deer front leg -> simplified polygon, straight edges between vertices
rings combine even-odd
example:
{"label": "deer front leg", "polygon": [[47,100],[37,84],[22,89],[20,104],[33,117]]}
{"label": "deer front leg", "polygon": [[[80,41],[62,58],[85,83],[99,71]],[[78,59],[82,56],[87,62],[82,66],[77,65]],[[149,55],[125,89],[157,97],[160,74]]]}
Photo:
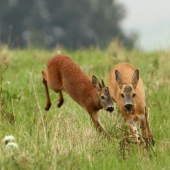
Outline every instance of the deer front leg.
{"label": "deer front leg", "polygon": [[99,112],[94,113],[90,114],[91,117],[93,122],[94,122],[96,129],[100,131],[99,132],[104,134],[109,140],[112,140],[112,137],[108,134],[103,126],[100,121],[99,116]]}
{"label": "deer front leg", "polygon": [[140,150],[139,146],[140,142],[138,138],[139,138],[139,137],[136,125],[135,126],[135,122],[130,122],[132,123],[128,122],[127,123],[127,124],[133,137],[135,142],[137,146],[137,148],[140,154]]}
{"label": "deer front leg", "polygon": [[44,84],[46,93],[46,100],[47,98],[46,103],[45,110],[49,111],[47,110],[49,110],[51,106],[51,102],[48,89],[47,82],[47,77],[45,71],[42,71],[42,83]]}
{"label": "deer front leg", "polygon": [[145,119],[144,119],[140,121],[140,126],[142,137],[143,141],[144,139],[144,143],[146,150],[148,147],[148,142],[146,134],[146,123]]}

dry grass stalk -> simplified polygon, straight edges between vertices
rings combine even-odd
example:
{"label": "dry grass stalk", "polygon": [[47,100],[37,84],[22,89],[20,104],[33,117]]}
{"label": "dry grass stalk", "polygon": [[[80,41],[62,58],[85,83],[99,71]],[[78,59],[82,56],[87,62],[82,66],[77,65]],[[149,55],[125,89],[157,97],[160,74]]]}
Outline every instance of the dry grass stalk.
{"label": "dry grass stalk", "polygon": [[[122,132],[123,139],[119,142],[120,149],[119,150],[119,155],[123,157],[124,160],[126,157],[127,156],[131,156],[133,152],[133,148],[137,147],[136,146],[136,144],[133,140],[132,134],[129,132],[121,128],[116,128]],[[141,135],[139,135],[139,138],[141,147],[141,151],[143,151],[143,154],[146,155],[147,153],[151,155],[152,155],[152,152],[154,156],[157,157],[156,153],[155,153],[151,144],[149,140],[149,137],[148,137],[144,139],[143,139]],[[146,150],[147,152],[144,151]]]}

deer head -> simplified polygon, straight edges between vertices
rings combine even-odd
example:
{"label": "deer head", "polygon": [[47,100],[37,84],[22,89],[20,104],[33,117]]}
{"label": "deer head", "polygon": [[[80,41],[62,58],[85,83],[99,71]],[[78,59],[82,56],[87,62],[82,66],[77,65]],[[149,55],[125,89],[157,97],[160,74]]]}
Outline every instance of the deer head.
{"label": "deer head", "polygon": [[102,85],[95,76],[92,76],[92,83],[94,87],[98,92],[98,95],[101,106],[107,111],[112,112],[114,109],[113,105],[113,101],[111,99],[108,87],[105,87],[105,85],[103,79],[102,80]]}
{"label": "deer head", "polygon": [[131,81],[131,83],[129,85],[125,84],[125,83],[120,73],[118,72],[120,71],[115,70],[116,80],[118,84],[120,89],[121,89],[121,94],[120,92],[122,102],[125,108],[127,113],[132,113],[133,108],[135,100],[135,95],[136,97],[135,90],[136,89],[139,78],[139,70],[136,70],[133,75]]}

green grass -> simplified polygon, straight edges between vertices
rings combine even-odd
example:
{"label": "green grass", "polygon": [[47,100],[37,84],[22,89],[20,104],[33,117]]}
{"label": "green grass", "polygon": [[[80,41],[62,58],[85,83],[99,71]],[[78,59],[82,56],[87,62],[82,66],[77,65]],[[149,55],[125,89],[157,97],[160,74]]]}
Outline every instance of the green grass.
{"label": "green grass", "polygon": [[[70,56],[81,68],[90,77],[95,74],[100,79],[102,75],[106,84],[111,70],[114,65],[120,62],[126,61],[136,66],[139,70],[145,86],[146,98],[147,107],[149,111],[149,118],[150,124],[156,143],[153,148],[157,156],[156,158],[152,152],[140,157],[136,151],[136,147],[132,146],[132,152],[131,156],[126,155],[125,159],[119,155],[119,143],[122,138],[121,132],[115,131],[115,127],[121,127],[123,120],[118,108],[111,114],[103,110],[100,111],[100,118],[102,123],[108,132],[114,138],[113,142],[110,142],[96,131],[90,118],[86,111],[76,103],[66,94],[64,94],[65,101],[61,108],[57,108],[58,95],[50,89],[50,94],[52,102],[52,107],[48,112],[44,110],[46,100],[44,87],[41,81],[41,70],[46,70],[45,65],[48,59],[56,54],[56,50],[48,51],[41,49],[10,50],[4,47],[0,48],[0,59],[2,83],[2,98],[3,114],[1,114],[0,129],[0,141],[7,135],[11,135],[15,136],[19,149],[15,150],[7,149],[1,142],[0,151],[0,169],[31,169],[35,170],[60,169],[123,169],[136,170],[169,169],[170,165],[170,120],[169,116],[170,112],[169,100],[170,86],[170,51],[159,51],[150,53],[133,51],[127,51],[113,44],[107,49],[102,51],[98,49],[91,48],[86,50],[69,51],[61,49],[62,53]],[[15,122],[7,117],[11,112],[15,117]],[[7,70],[2,74],[6,66],[8,66]]]}

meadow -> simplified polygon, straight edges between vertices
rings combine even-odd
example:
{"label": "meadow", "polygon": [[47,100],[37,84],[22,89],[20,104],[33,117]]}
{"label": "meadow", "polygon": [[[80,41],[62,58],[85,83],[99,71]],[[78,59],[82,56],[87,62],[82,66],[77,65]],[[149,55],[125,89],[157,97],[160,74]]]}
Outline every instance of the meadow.
{"label": "meadow", "polygon": [[[170,50],[162,51],[148,52],[132,50],[128,51],[115,43],[111,43],[107,49],[103,50],[97,48],[81,49],[74,51],[64,49],[60,49],[62,54],[70,56],[79,67],[90,77],[94,74],[99,80],[103,76],[106,86],[108,83],[108,78],[111,70],[114,65],[120,62],[129,62],[139,69],[142,78],[145,86],[147,109],[149,113],[149,122],[156,142],[153,148],[154,152],[150,150],[147,154],[139,156],[135,146],[131,145],[131,155],[126,153],[124,157],[120,153],[120,142],[122,139],[122,132],[117,129],[125,126],[124,121],[120,112],[116,105],[114,112],[110,113],[103,110],[100,111],[100,119],[106,130],[113,138],[112,142],[108,141],[105,137],[97,132],[87,112],[75,102],[64,92],[64,104],[58,109],[57,104],[59,96],[50,89],[49,90],[52,103],[52,107],[48,112],[44,110],[46,100],[45,91],[42,81],[41,70],[46,70],[46,63],[49,58],[57,54],[57,49],[49,50],[29,48],[23,50],[17,49],[13,50],[4,45],[0,49],[0,76],[2,80],[0,84],[1,90],[1,102],[0,107],[1,111],[0,120],[0,170],[7,169],[19,170],[22,169],[40,170],[81,169],[107,170],[114,169],[144,170],[161,169],[169,169],[170,165],[170,98],[169,94],[170,92]],[[7,135],[13,135],[16,139],[19,149],[14,149],[6,148],[1,140]]]}

